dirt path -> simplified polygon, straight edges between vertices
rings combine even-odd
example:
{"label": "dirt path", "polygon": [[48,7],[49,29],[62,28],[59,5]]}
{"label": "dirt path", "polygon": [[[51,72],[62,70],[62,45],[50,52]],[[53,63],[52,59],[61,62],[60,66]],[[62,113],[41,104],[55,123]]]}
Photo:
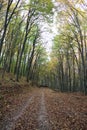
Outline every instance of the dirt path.
{"label": "dirt path", "polygon": [[[43,88],[35,88],[34,91],[31,92],[31,94],[28,94],[28,92],[18,97],[18,103],[14,105],[14,100],[11,101],[13,101],[13,105],[8,109],[12,109],[9,113],[10,114],[5,114],[7,115],[4,121],[3,122],[3,127],[0,127],[0,130],[87,130],[87,96],[81,96],[80,94],[76,95],[77,94],[71,94],[61,93],[55,92],[49,89]],[[15,106],[15,110],[13,111],[12,111],[13,109]],[[22,100],[21,98],[22,96]],[[9,115],[11,116],[8,116]]]}
{"label": "dirt path", "polygon": [[3,130],[10,130],[15,129],[16,126],[15,126],[18,119],[22,117],[24,114],[27,108],[27,106],[28,108],[31,103],[32,101],[33,103],[34,96],[32,96],[32,97],[27,100],[29,101],[25,101],[25,103],[20,106],[22,107],[19,107],[17,111],[15,111],[14,115],[11,116],[13,117],[8,118],[4,123],[4,125],[2,129]]}
{"label": "dirt path", "polygon": [[38,123],[39,125],[39,130],[51,130],[48,119],[48,116],[45,104],[45,97],[44,99],[45,95],[45,93],[44,90],[41,94],[40,104],[39,113]]}

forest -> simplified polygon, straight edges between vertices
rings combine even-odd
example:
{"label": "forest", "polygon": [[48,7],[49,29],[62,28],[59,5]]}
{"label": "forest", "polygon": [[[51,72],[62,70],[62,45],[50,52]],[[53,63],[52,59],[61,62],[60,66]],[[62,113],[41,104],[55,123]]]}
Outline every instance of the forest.
{"label": "forest", "polygon": [[[87,59],[87,0],[0,0],[0,119],[1,121],[0,126],[0,130],[87,130],[86,121],[87,123]],[[38,115],[38,120],[36,116],[36,115]],[[37,113],[39,109],[39,114]]]}

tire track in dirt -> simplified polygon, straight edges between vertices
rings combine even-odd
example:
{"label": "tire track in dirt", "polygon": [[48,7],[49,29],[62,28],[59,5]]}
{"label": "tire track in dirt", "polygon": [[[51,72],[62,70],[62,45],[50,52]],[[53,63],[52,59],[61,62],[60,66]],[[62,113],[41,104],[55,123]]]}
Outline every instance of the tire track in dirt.
{"label": "tire track in dirt", "polygon": [[18,120],[16,124],[16,126],[14,130],[39,130],[38,127],[38,119],[37,121],[38,117],[38,111],[40,106],[39,102],[40,104],[41,95],[39,90],[37,93],[36,91],[36,95],[33,101],[29,106],[28,108],[27,106],[27,108],[24,115],[20,118]]}
{"label": "tire track in dirt", "polygon": [[2,129],[3,130],[11,130],[15,129],[15,124],[16,126],[17,120],[21,117],[22,117],[25,112],[27,108],[28,106],[29,108],[29,106],[33,101],[35,97],[36,96],[33,96],[24,103],[26,104],[22,104],[21,108],[19,108],[19,110],[15,112],[15,116],[13,116],[5,121],[4,125]]}
{"label": "tire track in dirt", "polygon": [[48,116],[47,111],[45,105],[45,97],[44,99],[45,95],[44,92],[41,93],[40,106],[38,118],[39,130],[51,130],[50,125],[48,120]]}

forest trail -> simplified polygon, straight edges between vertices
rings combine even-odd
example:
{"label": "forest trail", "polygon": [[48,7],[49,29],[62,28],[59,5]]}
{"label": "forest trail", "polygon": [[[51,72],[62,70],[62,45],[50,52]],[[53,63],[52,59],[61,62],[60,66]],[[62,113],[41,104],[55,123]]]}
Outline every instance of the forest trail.
{"label": "forest trail", "polygon": [[51,130],[48,120],[48,115],[46,110],[45,101],[45,95],[43,91],[41,94],[40,104],[39,115],[38,123],[39,125],[39,130]]}
{"label": "forest trail", "polygon": [[81,130],[87,130],[87,96],[84,96],[80,94],[75,94],[56,92],[50,89],[44,88],[33,88],[35,89],[30,92],[29,92],[18,94],[20,95],[16,97],[11,100],[12,102],[9,107],[9,112],[8,109],[6,110],[5,115],[3,119],[2,123],[0,123],[0,130]]}
{"label": "forest trail", "polygon": [[15,128],[16,126],[15,125],[18,119],[22,117],[25,112],[27,107],[29,107],[30,103],[32,102],[34,97],[33,96],[29,99],[27,100],[29,101],[25,101],[25,103],[20,106],[22,107],[19,107],[17,111],[16,110],[14,114],[10,114],[12,115],[10,118],[6,119],[6,121],[4,123],[2,130],[6,130],[4,129],[9,130],[11,130]]}

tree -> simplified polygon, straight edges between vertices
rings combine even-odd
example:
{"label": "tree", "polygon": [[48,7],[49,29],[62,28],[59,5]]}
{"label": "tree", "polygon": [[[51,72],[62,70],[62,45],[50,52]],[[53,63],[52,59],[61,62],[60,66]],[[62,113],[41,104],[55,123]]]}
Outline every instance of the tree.
{"label": "tree", "polygon": [[20,1],[21,0],[18,0],[16,4],[13,8],[10,14],[9,10],[10,12],[10,7],[12,6],[13,0],[8,0],[6,11],[4,24],[3,31],[2,35],[0,39],[0,56],[1,54],[1,53],[3,45],[4,39],[6,34],[7,28],[11,20],[13,15],[14,15],[16,9]]}

